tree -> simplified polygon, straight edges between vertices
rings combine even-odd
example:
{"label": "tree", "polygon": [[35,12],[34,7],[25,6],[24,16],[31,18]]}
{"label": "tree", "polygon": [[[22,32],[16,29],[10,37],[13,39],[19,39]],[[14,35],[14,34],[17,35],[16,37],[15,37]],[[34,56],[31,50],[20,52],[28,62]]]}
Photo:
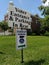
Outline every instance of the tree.
{"label": "tree", "polygon": [[0,23],[0,32],[1,30],[1,21]]}
{"label": "tree", "polygon": [[45,16],[45,21],[46,23],[45,22],[46,26],[46,30],[49,31],[49,15],[47,16]]}
{"label": "tree", "polygon": [[44,3],[48,0],[42,0],[43,4]]}
{"label": "tree", "polygon": [[40,18],[41,27],[40,28],[40,32],[41,34],[45,34],[46,30],[46,25],[45,18]]}
{"label": "tree", "polygon": [[0,29],[2,25],[2,24],[0,21]]}
{"label": "tree", "polygon": [[7,22],[3,21],[2,20],[1,27],[4,32],[5,35],[5,31],[8,29],[8,25]]}
{"label": "tree", "polygon": [[[49,15],[49,6],[44,6],[42,5],[38,7],[41,12],[41,14],[45,16]],[[48,0],[44,0],[42,2],[44,3]]]}
{"label": "tree", "polygon": [[41,14],[45,16],[49,15],[49,7],[47,7],[49,6],[45,7],[41,5],[39,8],[39,9],[42,13]]}
{"label": "tree", "polygon": [[[44,21],[43,19],[44,23],[43,25],[42,23],[42,28],[43,28],[48,31],[49,31],[49,6],[45,6],[41,5],[40,7],[39,5],[39,9],[42,13],[43,16],[44,14]],[[44,3],[48,0],[44,0],[42,2]]]}

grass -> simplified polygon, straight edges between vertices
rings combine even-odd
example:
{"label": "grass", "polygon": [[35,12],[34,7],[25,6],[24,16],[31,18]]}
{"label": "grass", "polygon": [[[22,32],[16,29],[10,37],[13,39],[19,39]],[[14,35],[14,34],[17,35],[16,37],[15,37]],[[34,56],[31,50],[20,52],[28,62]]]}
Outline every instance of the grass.
{"label": "grass", "polygon": [[15,36],[0,36],[0,65],[44,65],[49,65],[49,37],[47,36],[28,36],[27,39],[27,48],[24,49],[24,63],[22,64],[21,61],[21,50],[16,50],[16,40]]}

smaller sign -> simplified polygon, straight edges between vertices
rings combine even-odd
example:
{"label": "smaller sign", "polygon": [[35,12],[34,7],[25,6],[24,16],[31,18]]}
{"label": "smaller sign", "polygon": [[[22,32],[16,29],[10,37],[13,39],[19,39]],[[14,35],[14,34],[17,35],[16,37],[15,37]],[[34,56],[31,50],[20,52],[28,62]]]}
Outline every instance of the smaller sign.
{"label": "smaller sign", "polygon": [[17,29],[16,32],[16,45],[17,49],[21,49],[26,47],[26,41],[27,31],[25,30]]}

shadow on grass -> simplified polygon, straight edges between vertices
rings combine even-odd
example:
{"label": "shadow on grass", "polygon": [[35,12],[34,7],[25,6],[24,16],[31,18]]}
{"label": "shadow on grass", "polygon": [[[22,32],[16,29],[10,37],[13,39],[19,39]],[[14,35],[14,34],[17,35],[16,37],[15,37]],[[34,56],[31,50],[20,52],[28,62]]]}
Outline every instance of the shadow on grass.
{"label": "shadow on grass", "polygon": [[33,61],[34,60],[24,63],[24,65],[41,65],[46,61],[43,59],[39,59],[41,60]]}
{"label": "shadow on grass", "polygon": [[0,51],[0,54],[5,54],[5,53]]}

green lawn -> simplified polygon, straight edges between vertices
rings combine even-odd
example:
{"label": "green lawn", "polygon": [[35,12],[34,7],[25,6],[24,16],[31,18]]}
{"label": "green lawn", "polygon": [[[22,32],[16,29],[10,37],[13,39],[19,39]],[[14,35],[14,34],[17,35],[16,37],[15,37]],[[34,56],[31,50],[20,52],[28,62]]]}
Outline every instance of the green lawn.
{"label": "green lawn", "polygon": [[49,37],[47,36],[28,36],[27,39],[27,48],[24,49],[24,63],[22,64],[21,61],[21,50],[16,50],[16,40],[15,36],[0,36],[0,65],[44,65],[49,65]]}

